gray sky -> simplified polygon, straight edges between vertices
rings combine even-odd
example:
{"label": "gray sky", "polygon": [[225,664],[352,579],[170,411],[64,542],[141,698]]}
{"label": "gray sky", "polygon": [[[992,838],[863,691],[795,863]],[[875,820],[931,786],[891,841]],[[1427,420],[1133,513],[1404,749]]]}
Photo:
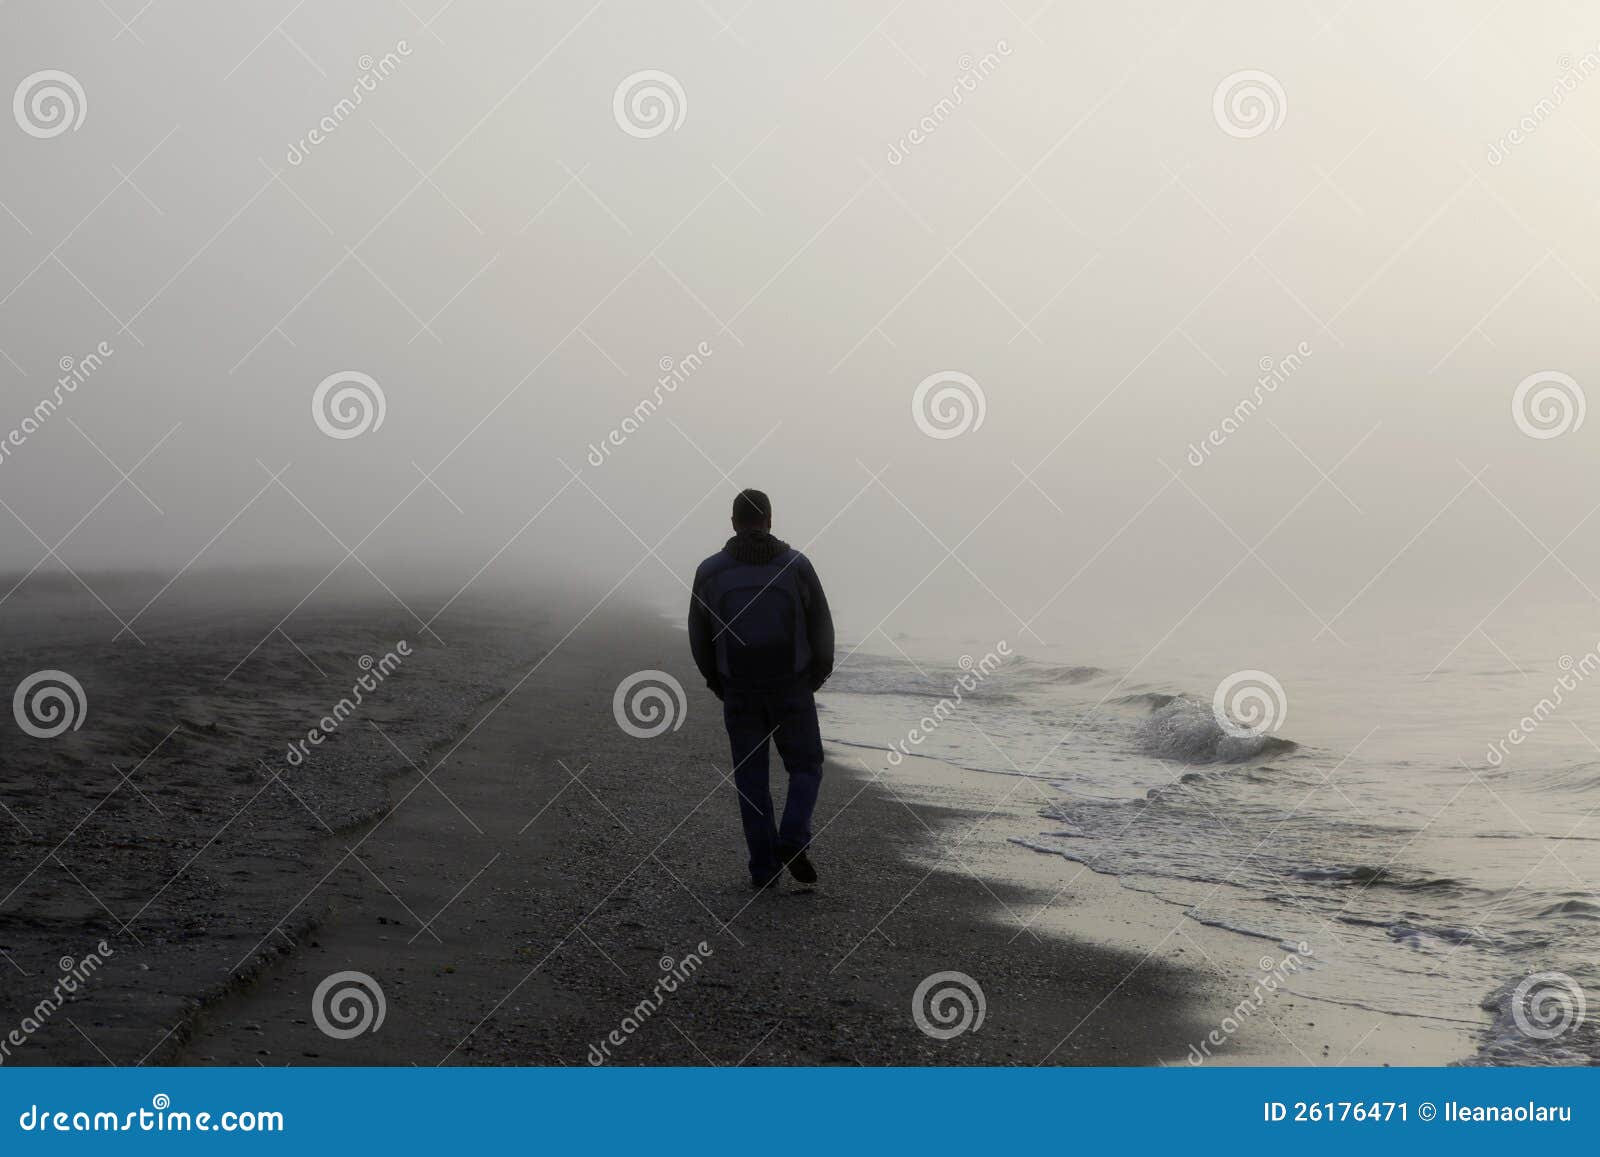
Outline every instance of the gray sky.
{"label": "gray sky", "polygon": [[[1589,595],[1600,559],[1590,480],[1600,417],[1555,437],[1529,437],[1512,416],[1518,382],[1552,370],[1592,388],[1600,258],[1594,239],[1600,24],[1573,6],[1310,4],[887,4],[602,3],[254,5],[12,2],[0,10],[5,91],[59,87],[58,69],[81,88],[82,124],[65,128],[25,101],[0,133],[0,440],[54,393],[60,359],[114,351],[0,462],[0,545],[7,570],[29,569],[51,544],[74,569],[201,566],[339,562],[344,542],[401,591],[429,576],[514,580],[557,562],[609,590],[661,599],[723,538],[732,481],[771,492],[781,533],[816,559],[846,632],[1036,640],[1126,635],[1136,653],[1170,626],[1258,620],[1316,650],[1342,637],[1379,639],[1392,613],[1439,612],[1446,636]],[[312,418],[317,384],[343,370],[368,375],[384,395],[384,422],[352,438],[328,437]],[[953,437],[930,437],[912,416],[918,383],[945,372],[977,384],[984,420]],[[595,467],[590,450],[654,395],[662,359],[680,362],[704,343],[710,354]],[[1222,429],[1262,372],[1294,354],[1299,363],[1229,430]],[[665,123],[628,104],[626,79],[643,74],[671,105]]]}

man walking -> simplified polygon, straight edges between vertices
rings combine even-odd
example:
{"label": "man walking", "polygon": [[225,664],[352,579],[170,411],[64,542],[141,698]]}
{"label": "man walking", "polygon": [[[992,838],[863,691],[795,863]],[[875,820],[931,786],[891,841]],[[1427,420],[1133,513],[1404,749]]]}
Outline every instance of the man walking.
{"label": "man walking", "polygon": [[[732,536],[720,551],[700,564],[694,579],[688,624],[692,655],[709,688],[723,702],[753,886],[774,888],[784,867],[801,883],[815,883],[818,873],[807,855],[823,757],[814,694],[833,671],[834,632],[828,604],[812,564],[805,556],[771,534],[772,508],[766,493],[746,489],[733,500]],[[777,821],[769,784],[769,742],[774,740],[790,779],[781,822]]]}

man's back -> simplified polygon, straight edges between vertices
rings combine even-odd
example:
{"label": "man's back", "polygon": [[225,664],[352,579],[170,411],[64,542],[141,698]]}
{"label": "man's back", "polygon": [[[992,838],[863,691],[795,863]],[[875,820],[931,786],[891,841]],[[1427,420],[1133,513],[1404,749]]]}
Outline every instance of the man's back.
{"label": "man's back", "polygon": [[833,629],[826,598],[810,560],[766,531],[747,529],[733,535],[720,551],[701,562],[695,576],[689,618],[691,648],[700,671],[714,692],[725,686],[772,687],[803,679],[813,691],[832,673]]}
{"label": "man's back", "polygon": [[[722,549],[699,564],[693,583],[688,625],[692,655],[709,688],[721,699],[733,757],[732,772],[748,851],[751,880],[758,889],[774,888],[785,866],[800,883],[815,884],[818,875],[807,854],[812,834],[812,817],[822,777],[823,753],[813,694],[832,673],[834,634],[828,603],[808,558],[771,534],[771,503],[761,491],[745,490],[735,498],[731,522],[735,532]],[[775,743],[789,776],[789,787],[780,823],[768,783],[768,745]]]}

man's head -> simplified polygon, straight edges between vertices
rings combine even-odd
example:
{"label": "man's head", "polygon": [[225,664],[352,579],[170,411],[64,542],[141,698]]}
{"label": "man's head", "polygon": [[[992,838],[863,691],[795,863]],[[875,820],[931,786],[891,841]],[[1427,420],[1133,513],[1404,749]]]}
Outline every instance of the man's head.
{"label": "man's head", "polygon": [[770,499],[763,491],[752,489],[747,489],[740,492],[734,500],[732,508],[732,527],[737,532],[759,530],[770,531],[772,510]]}

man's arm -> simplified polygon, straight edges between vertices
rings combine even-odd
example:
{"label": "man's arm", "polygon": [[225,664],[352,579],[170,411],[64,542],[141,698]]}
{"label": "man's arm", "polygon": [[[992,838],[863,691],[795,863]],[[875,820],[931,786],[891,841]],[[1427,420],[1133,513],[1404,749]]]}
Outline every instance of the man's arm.
{"label": "man's arm", "polygon": [[722,696],[721,678],[717,666],[713,617],[703,595],[704,582],[697,572],[692,590],[688,619],[688,631],[692,656],[709,689],[721,700]]}
{"label": "man's arm", "polygon": [[819,689],[831,675],[834,663],[835,638],[834,627],[828,602],[817,574],[809,559],[802,555],[798,569],[803,591],[808,641],[811,652],[811,664],[808,674],[812,691]]}

